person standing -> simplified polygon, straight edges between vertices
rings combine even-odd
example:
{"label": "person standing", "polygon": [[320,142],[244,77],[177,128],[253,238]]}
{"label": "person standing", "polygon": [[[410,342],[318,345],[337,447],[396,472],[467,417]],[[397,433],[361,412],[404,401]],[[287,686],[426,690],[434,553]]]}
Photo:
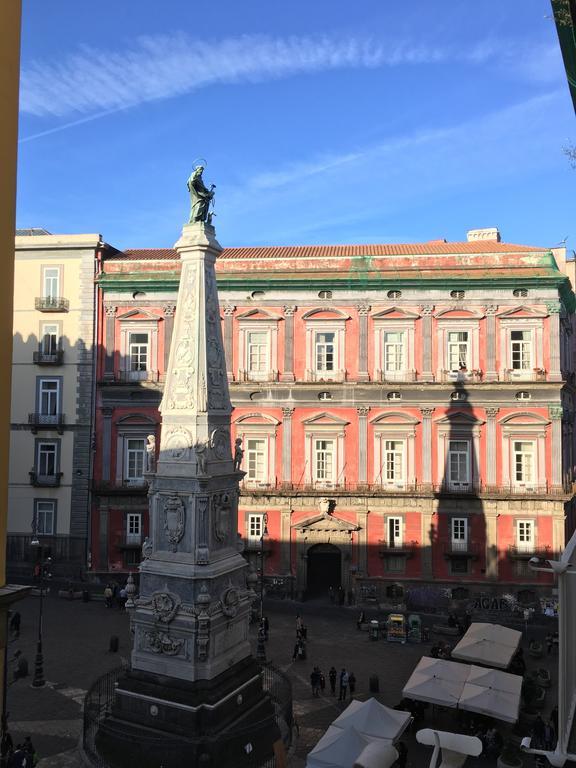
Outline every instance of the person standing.
{"label": "person standing", "polygon": [[547,633],[546,638],[547,654],[550,655],[552,654],[553,646],[553,637],[551,633]]}
{"label": "person standing", "polygon": [[111,585],[108,583],[105,588],[104,592],[105,604],[106,608],[110,608],[112,607],[112,603],[113,593]]}
{"label": "person standing", "polygon": [[331,691],[331,695],[334,696],[335,694],[337,672],[336,667],[332,666],[329,671],[328,675],[330,684]]}
{"label": "person standing", "polygon": [[17,638],[20,636],[20,632],[21,616],[19,612],[15,611],[12,616],[10,620],[10,629],[14,637]]}
{"label": "person standing", "polygon": [[349,682],[349,677],[347,672],[345,668],[342,668],[340,675],[339,697],[339,701],[346,701],[347,690]]}
{"label": "person standing", "polygon": [[543,721],[541,716],[538,714],[535,719],[533,725],[532,729],[532,733],[535,743],[535,748],[542,748],[544,743],[545,727],[544,721]]}
{"label": "person standing", "polygon": [[310,677],[312,692],[313,697],[319,697],[320,683],[320,674],[319,669],[316,665],[311,672]]}
{"label": "person standing", "polygon": [[356,684],[356,679],[354,673],[351,671],[348,676],[348,683],[350,695],[351,699],[354,696]]}
{"label": "person standing", "polygon": [[552,721],[550,720],[544,725],[544,749],[550,752],[553,748],[555,740],[555,733]]}

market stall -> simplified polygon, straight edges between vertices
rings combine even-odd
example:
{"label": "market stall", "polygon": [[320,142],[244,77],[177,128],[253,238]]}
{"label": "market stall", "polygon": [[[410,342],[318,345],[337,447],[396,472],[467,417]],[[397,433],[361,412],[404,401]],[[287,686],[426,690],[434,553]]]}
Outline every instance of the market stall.
{"label": "market stall", "polygon": [[421,642],[422,638],[422,623],[419,615],[413,614],[408,616],[408,641],[411,642],[417,643]]}
{"label": "market stall", "polygon": [[386,639],[390,642],[395,642],[406,643],[406,620],[403,614],[391,614],[387,617],[386,624]]}

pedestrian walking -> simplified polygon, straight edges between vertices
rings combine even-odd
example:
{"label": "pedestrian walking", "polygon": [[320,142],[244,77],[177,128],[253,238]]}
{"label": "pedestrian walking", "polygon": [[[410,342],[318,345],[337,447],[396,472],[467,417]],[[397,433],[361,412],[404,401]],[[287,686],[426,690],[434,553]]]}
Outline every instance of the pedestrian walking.
{"label": "pedestrian walking", "polygon": [[335,695],[336,684],[337,672],[336,667],[332,666],[329,671],[328,675],[330,684],[331,691],[331,695]]}
{"label": "pedestrian walking", "polygon": [[308,629],[306,625],[302,623],[301,628],[301,636],[303,640],[307,640],[307,635]]}
{"label": "pedestrian walking", "polygon": [[350,695],[351,699],[352,698],[355,692],[356,683],[356,679],[354,673],[351,671],[348,676],[348,684]]}
{"label": "pedestrian walking", "polygon": [[344,591],[341,585],[338,588],[338,603],[341,607],[344,603],[345,597],[345,595]]}
{"label": "pedestrian walking", "polygon": [[30,736],[26,736],[24,741],[23,748],[28,757],[30,766],[36,766],[38,760],[38,756],[33,745],[32,741]]}
{"label": "pedestrian walking", "polygon": [[319,667],[315,666],[312,671],[310,675],[310,679],[312,692],[313,697],[319,697],[320,687],[320,672]]}
{"label": "pedestrian walking", "polygon": [[296,617],[296,634],[298,638],[301,634],[303,622],[299,614]]}
{"label": "pedestrian walking", "polygon": [[297,641],[294,647],[292,660],[294,661],[298,658],[299,648],[299,641]]}
{"label": "pedestrian walking", "polygon": [[361,630],[362,626],[365,622],[365,615],[364,611],[361,611],[357,620],[356,624],[357,626],[357,630]]}
{"label": "pedestrian walking", "polygon": [[335,601],[335,596],[334,589],[331,585],[329,588],[329,595],[330,603],[332,603],[332,605]]}
{"label": "pedestrian walking", "polygon": [[268,617],[263,616],[265,617],[262,617],[262,624],[264,631],[265,636],[265,640],[267,641],[269,637],[269,621]]}
{"label": "pedestrian walking", "polygon": [[104,590],[105,606],[107,608],[112,608],[112,604],[113,592],[111,585],[108,583],[105,588]]}
{"label": "pedestrian walking", "polygon": [[347,690],[349,682],[349,677],[347,672],[345,668],[342,668],[340,675],[339,696],[339,701],[346,701]]}
{"label": "pedestrian walking", "polygon": [[548,656],[552,654],[553,646],[553,637],[551,633],[546,634],[546,642]]}
{"label": "pedestrian walking", "polygon": [[320,689],[321,693],[324,693],[325,688],[326,684],[325,677],[321,670],[319,671],[320,677]]}
{"label": "pedestrian walking", "polygon": [[21,651],[17,650],[14,655],[15,667],[13,674],[13,682],[16,682],[17,680],[28,676],[29,672],[29,664],[27,659],[23,656]]}
{"label": "pedestrian walking", "polygon": [[550,720],[544,725],[544,749],[548,751],[552,751],[555,741],[555,733],[552,721]]}
{"label": "pedestrian walking", "polygon": [[21,614],[16,610],[12,615],[10,621],[10,630],[14,637],[17,638],[20,636]]}

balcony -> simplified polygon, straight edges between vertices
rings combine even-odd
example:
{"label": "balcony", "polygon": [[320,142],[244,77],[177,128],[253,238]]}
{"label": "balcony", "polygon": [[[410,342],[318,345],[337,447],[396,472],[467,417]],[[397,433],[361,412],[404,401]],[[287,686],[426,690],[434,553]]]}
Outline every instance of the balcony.
{"label": "balcony", "polygon": [[480,383],[483,377],[483,372],[478,369],[467,370],[466,368],[458,371],[444,370],[440,371],[440,381],[443,383],[455,382]]}
{"label": "balcony", "polygon": [[42,312],[69,312],[69,300],[61,297],[44,296],[46,297],[35,297],[35,309]]}
{"label": "balcony", "polygon": [[460,558],[465,557],[477,560],[480,555],[480,546],[476,543],[468,541],[455,540],[444,543],[443,550],[445,559]]}
{"label": "balcony", "polygon": [[57,430],[59,434],[62,434],[64,426],[65,420],[64,414],[44,414],[36,412],[28,414],[28,422],[32,429],[32,433],[36,434],[37,430]]}
{"label": "balcony", "polygon": [[251,371],[243,369],[238,370],[238,381],[243,382],[265,383],[266,382],[277,382],[279,379],[279,373],[277,370],[265,371]]}
{"label": "balcony", "polygon": [[130,534],[126,533],[119,537],[116,541],[116,545],[118,549],[124,550],[135,549],[139,549],[142,547],[143,539],[142,534]]}
{"label": "balcony", "polygon": [[157,383],[163,379],[158,370],[132,371],[121,370],[114,373],[114,378],[116,382],[123,383],[140,383],[144,382],[153,383]]}
{"label": "balcony", "polygon": [[[244,547],[244,552],[256,552],[260,554],[262,551],[262,541],[260,537],[244,537],[243,541]],[[272,548],[270,543],[269,536],[265,536],[264,541],[264,554],[266,555],[272,553]]]}
{"label": "balcony", "polygon": [[37,351],[33,352],[33,363],[39,365],[47,365],[58,366],[63,364],[63,350],[59,349],[48,353],[41,348]]}
{"label": "balcony", "polygon": [[534,557],[545,559],[555,558],[555,554],[550,546],[544,546],[533,543],[522,542],[524,543],[508,546],[507,554],[509,559],[514,560],[528,560]]}
{"label": "balcony", "polygon": [[534,368],[532,369],[505,369],[503,372],[503,380],[506,382],[519,382],[524,381],[545,382],[547,378],[546,370],[541,368]]}
{"label": "balcony", "polygon": [[305,382],[324,383],[339,382],[341,383],[347,381],[347,372],[344,370],[325,371],[305,370]]}
{"label": "balcony", "polygon": [[376,370],[376,381],[384,383],[407,382],[416,382],[416,373],[414,370],[392,371]]}
{"label": "balcony", "polygon": [[29,471],[30,480],[30,484],[35,487],[59,487],[61,483],[62,472],[58,472],[53,474],[47,475],[39,474],[34,470]]}
{"label": "balcony", "polygon": [[378,551],[379,557],[383,559],[387,557],[402,557],[411,558],[414,554],[418,546],[416,541],[405,542],[380,540],[379,542]]}

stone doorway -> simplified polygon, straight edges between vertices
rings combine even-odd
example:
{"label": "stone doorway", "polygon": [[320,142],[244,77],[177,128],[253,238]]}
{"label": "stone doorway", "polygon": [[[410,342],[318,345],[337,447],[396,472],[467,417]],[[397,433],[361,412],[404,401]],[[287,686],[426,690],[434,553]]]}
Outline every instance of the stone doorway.
{"label": "stone doorway", "polygon": [[323,543],[311,547],[307,554],[307,582],[306,589],[308,597],[327,595],[330,585],[335,591],[342,583],[342,558],[340,549],[332,544]]}

